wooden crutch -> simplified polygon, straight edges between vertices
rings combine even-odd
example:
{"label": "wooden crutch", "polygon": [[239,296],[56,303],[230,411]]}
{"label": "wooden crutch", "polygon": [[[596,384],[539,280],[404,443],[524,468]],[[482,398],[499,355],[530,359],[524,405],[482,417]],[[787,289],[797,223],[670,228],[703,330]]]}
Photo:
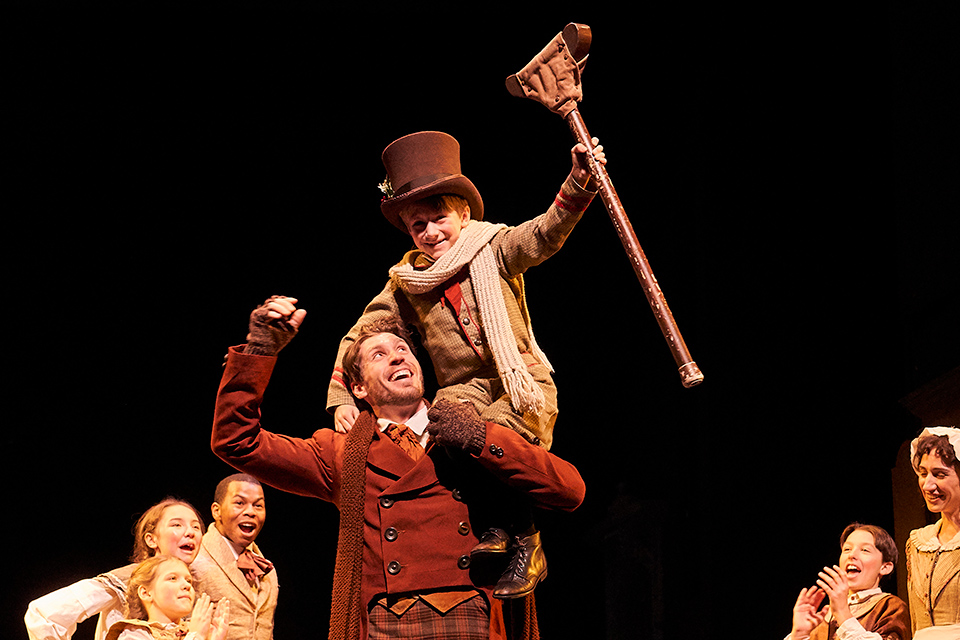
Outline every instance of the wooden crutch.
{"label": "wooden crutch", "polygon": [[565,119],[576,139],[587,147],[592,178],[598,183],[601,197],[643,288],[644,293],[678,366],[683,386],[687,388],[693,387],[703,382],[703,375],[691,356],[652,270],[604,166],[594,160],[592,139],[577,106],[582,97],[580,78],[592,38],[588,25],[570,23],[529,63],[519,72],[508,77],[506,81],[507,89],[512,95],[536,100]]}

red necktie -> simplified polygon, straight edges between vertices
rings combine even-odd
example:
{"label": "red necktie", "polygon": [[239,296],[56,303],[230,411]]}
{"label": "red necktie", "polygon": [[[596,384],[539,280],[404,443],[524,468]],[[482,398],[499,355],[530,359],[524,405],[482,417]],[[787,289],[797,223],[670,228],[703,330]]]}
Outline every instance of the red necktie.
{"label": "red necktie", "polygon": [[394,424],[389,425],[384,432],[406,453],[415,461],[419,460],[423,456],[425,452],[418,439],[415,433],[404,424]]}

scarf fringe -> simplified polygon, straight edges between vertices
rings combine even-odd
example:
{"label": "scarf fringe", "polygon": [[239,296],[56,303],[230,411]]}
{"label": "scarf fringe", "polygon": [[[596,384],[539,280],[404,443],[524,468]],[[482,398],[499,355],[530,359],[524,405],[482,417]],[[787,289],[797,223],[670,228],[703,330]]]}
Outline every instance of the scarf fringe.
{"label": "scarf fringe", "polygon": [[530,374],[526,371],[514,370],[500,374],[507,392],[511,399],[511,403],[517,410],[525,413],[530,412],[540,416],[545,404],[545,398],[542,390]]}

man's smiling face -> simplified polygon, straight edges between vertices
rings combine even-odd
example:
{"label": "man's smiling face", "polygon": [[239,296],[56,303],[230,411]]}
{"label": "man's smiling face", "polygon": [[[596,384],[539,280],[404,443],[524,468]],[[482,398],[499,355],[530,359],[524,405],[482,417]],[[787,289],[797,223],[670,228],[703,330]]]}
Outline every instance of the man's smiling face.
{"label": "man's smiling face", "polygon": [[406,342],[401,338],[391,333],[380,333],[367,338],[360,347],[359,354],[363,381],[352,384],[352,391],[356,397],[367,401],[377,413],[378,408],[392,406],[407,406],[420,403],[424,390],[422,373],[419,363]]}
{"label": "man's smiling face", "polygon": [[265,502],[262,486],[248,482],[232,481],[229,486],[222,503],[212,503],[212,513],[218,530],[238,547],[245,548],[252,544],[262,528],[265,518]]}

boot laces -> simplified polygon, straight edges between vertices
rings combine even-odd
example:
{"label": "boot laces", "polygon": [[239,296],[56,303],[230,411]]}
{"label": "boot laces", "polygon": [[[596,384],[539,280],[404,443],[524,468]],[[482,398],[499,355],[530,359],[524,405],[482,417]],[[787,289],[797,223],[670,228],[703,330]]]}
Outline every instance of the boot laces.
{"label": "boot laces", "polygon": [[528,549],[523,543],[520,537],[515,538],[517,552],[512,560],[512,572],[519,577],[522,577],[524,573],[523,569],[527,562],[528,556]]}

